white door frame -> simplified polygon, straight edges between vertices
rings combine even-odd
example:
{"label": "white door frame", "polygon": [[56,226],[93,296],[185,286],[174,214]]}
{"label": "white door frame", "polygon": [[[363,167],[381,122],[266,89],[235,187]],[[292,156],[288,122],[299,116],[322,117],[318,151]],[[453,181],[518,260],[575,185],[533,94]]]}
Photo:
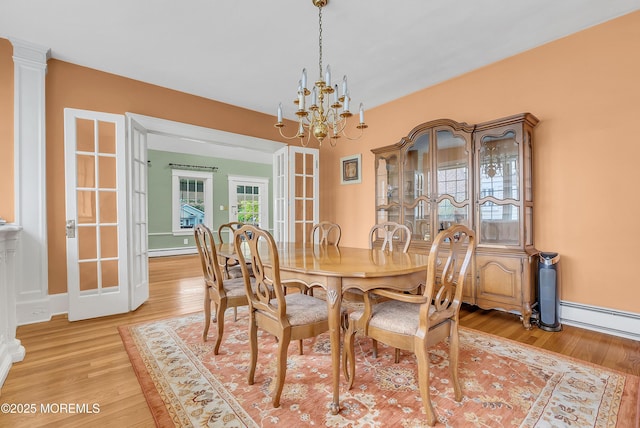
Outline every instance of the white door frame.
{"label": "white door frame", "polygon": [[228,175],[229,201],[229,221],[237,221],[237,206],[235,206],[237,199],[232,196],[237,195],[236,190],[236,185],[248,185],[260,187],[260,219],[259,228],[268,229],[270,224],[269,207],[269,179],[264,177],[233,175]]}

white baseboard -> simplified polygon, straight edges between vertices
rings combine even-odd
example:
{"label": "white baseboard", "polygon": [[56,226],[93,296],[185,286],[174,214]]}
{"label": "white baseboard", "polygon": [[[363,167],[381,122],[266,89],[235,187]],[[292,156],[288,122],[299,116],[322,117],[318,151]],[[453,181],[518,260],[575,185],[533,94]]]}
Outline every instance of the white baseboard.
{"label": "white baseboard", "polygon": [[0,389],[3,384],[7,376],[12,365],[12,359],[6,344],[0,343]]}
{"label": "white baseboard", "polygon": [[16,322],[17,326],[49,321],[51,318],[51,314],[49,305],[50,299],[48,295],[45,299],[17,302],[16,307]]}
{"label": "white baseboard", "polygon": [[638,341],[640,341],[640,313],[628,312],[565,301],[560,301],[560,323],[626,338]]}
{"label": "white baseboard", "polygon": [[173,256],[180,255],[197,254],[197,247],[187,247],[181,248],[179,247],[177,248],[153,249],[148,251],[148,255],[151,259],[151,257],[156,257]]}

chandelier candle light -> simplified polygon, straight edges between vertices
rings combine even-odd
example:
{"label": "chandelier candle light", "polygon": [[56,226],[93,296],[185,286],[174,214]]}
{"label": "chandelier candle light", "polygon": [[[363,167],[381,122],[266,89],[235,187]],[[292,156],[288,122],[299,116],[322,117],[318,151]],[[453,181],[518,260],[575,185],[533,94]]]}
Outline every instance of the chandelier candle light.
{"label": "chandelier candle light", "polygon": [[[361,102],[359,106],[359,124],[355,127],[360,130],[360,134],[353,138],[347,135],[346,130],[348,118],[354,115],[350,111],[350,98],[346,74],[342,79],[342,95],[339,95],[338,84],[331,86],[331,72],[328,64],[323,80],[322,53],[322,8],[327,5],[329,0],[312,0],[314,6],[318,7],[319,13],[319,77],[311,90],[307,89],[307,74],[306,69],[302,69],[302,76],[298,83],[297,96],[293,103],[297,105],[298,129],[294,136],[289,137],[283,134],[282,129],[285,126],[283,122],[282,102],[278,106],[276,127],[283,138],[288,139],[299,138],[302,145],[306,147],[309,143],[311,135],[321,144],[328,136],[331,146],[335,147],[337,139],[343,136],[350,140],[359,139],[367,126],[364,121],[364,108]],[[307,99],[310,95],[310,104],[307,109]]]}

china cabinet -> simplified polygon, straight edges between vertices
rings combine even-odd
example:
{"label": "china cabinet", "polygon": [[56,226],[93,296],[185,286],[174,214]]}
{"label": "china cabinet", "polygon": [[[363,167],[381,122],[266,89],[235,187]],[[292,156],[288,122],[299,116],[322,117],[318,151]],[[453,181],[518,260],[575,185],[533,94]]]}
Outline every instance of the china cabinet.
{"label": "china cabinet", "polygon": [[525,327],[529,328],[532,307],[535,303],[534,266],[536,251],[533,241],[533,208],[532,163],[533,131],[538,121],[532,114],[525,113],[474,125],[443,119],[427,122],[417,126],[396,144],[374,149],[376,178],[376,222],[394,221],[406,225],[411,232],[411,251],[428,251],[433,238],[439,231],[459,222],[474,229],[477,235],[477,250],[471,275],[463,294],[464,301],[486,309],[498,309],[520,313]]}

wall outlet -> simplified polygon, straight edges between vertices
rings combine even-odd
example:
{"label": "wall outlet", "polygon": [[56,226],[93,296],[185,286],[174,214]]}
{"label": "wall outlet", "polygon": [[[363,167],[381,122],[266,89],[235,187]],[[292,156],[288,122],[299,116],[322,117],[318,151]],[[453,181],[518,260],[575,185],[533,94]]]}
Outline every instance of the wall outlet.
{"label": "wall outlet", "polygon": [[185,244],[188,244],[188,238],[184,238],[183,243],[183,244],[187,245]]}

